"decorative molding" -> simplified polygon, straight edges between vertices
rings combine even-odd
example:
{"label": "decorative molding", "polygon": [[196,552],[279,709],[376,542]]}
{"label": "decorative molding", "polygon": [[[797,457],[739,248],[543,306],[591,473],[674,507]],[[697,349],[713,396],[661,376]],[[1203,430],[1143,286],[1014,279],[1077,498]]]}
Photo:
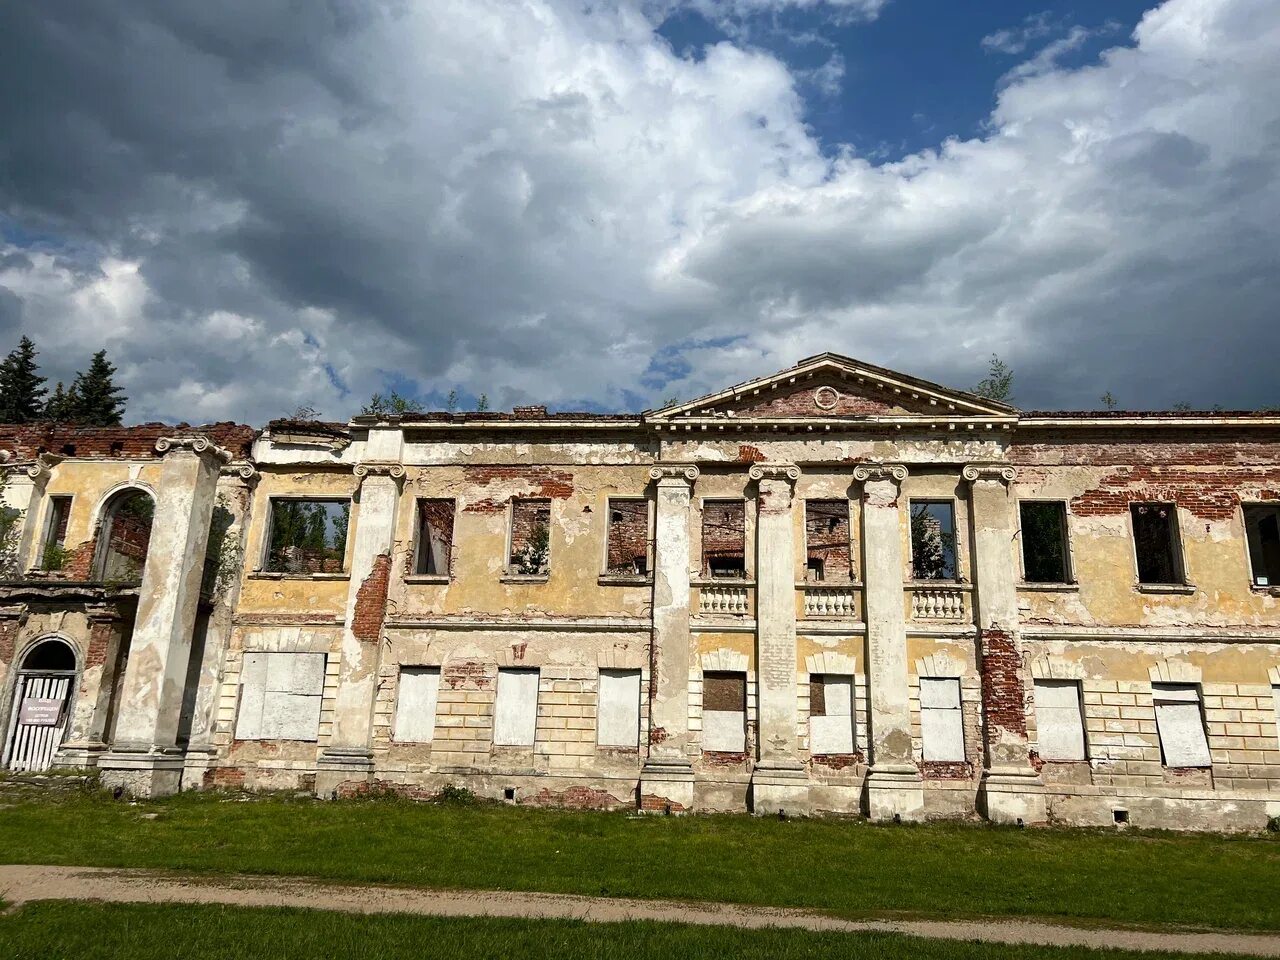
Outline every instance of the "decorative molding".
{"label": "decorative molding", "polygon": [[50,459],[44,454],[40,454],[30,463],[23,466],[22,470],[35,485],[44,485],[51,477],[51,467],[57,462]]}
{"label": "decorative molding", "polygon": [[353,470],[356,477],[362,479],[372,476],[376,477],[386,476],[396,481],[403,481],[406,475],[406,471],[403,465],[395,462],[369,461],[356,464]]}
{"label": "decorative molding", "polygon": [[1269,681],[1272,686],[1280,686],[1280,666],[1274,666],[1269,669],[1268,676]]}
{"label": "decorative molding", "polygon": [[898,464],[865,463],[855,466],[853,473],[854,478],[857,482],[864,483],[870,481],[889,480],[899,484],[905,480],[909,473],[908,468],[904,465]]}
{"label": "decorative molding", "polygon": [[800,468],[794,464],[782,463],[753,463],[750,467],[748,472],[751,479],[757,481],[764,479],[777,479],[789,481],[794,484],[799,478],[801,473]]}
{"label": "decorative molding", "polygon": [[1078,661],[1069,660],[1062,657],[1046,655],[1033,660],[1030,665],[1031,676],[1035,679],[1080,680],[1085,679],[1085,671],[1083,665]]}
{"label": "decorative molding", "polygon": [[218,461],[224,465],[230,463],[233,458],[230,452],[214,443],[208,437],[198,435],[175,437],[161,437],[156,440],[154,447],[157,452],[163,455],[173,451],[188,450],[197,455],[206,455]]}
{"label": "decorative molding", "polygon": [[968,672],[965,664],[957,660],[944,651],[923,657],[915,662],[917,677],[944,678],[963,678]]}
{"label": "decorative molding", "polygon": [[806,670],[810,675],[819,674],[857,675],[856,662],[852,656],[827,651],[808,656],[805,661]]}
{"label": "decorative molding", "polygon": [[722,648],[715,651],[702,654],[701,659],[701,666],[703,671],[719,671],[748,672],[748,656],[726,648]]}
{"label": "decorative molding", "polygon": [[961,472],[963,479],[971,483],[981,481],[995,481],[1007,484],[1013,482],[1016,477],[1016,470],[1012,466],[994,463],[977,463],[966,465]]}
{"label": "decorative molding", "polygon": [[835,388],[828,385],[818,386],[814,393],[814,403],[817,408],[825,411],[829,411],[835,408],[840,398],[840,394]]}
{"label": "decorative molding", "polygon": [[1202,672],[1199,667],[1186,661],[1173,659],[1163,659],[1148,669],[1150,682],[1173,683],[1200,683],[1202,678]]}
{"label": "decorative molding", "polygon": [[597,659],[598,669],[637,669],[645,672],[648,666],[647,657],[644,651],[639,645],[622,647],[615,645],[599,652]]}
{"label": "decorative molding", "polygon": [[692,486],[698,478],[700,474],[699,468],[692,464],[672,464],[655,464],[650,471],[650,479],[660,483],[664,481],[682,481]]}
{"label": "decorative molding", "polygon": [[223,467],[221,471],[221,476],[237,477],[248,486],[256,485],[261,478],[261,474],[252,463],[245,461],[239,461]]}

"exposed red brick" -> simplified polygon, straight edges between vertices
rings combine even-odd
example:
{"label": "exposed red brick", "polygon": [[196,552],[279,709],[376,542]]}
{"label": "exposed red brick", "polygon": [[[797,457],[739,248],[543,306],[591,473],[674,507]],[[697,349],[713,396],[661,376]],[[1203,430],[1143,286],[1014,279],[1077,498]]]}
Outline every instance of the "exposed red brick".
{"label": "exposed red brick", "polygon": [[921,761],[919,765],[922,778],[930,780],[966,780],[973,779],[975,772],[973,764],[968,761]]}
{"label": "exposed red brick", "polygon": [[745,765],[749,755],[745,752],[729,751],[703,751],[702,756],[705,765],[713,767],[725,767]]}
{"label": "exposed red brick", "polygon": [[737,462],[743,463],[764,462],[767,458],[760,449],[754,446],[745,444],[740,444],[737,458]]}
{"label": "exposed red brick", "polygon": [[544,787],[536,795],[519,800],[522,805],[541,807],[557,807],[590,810],[612,810],[625,806],[627,802],[618,799],[607,791],[583,786],[574,786],[556,793]]}
{"label": "exposed red brick", "polygon": [[[505,466],[501,465],[464,466],[464,479],[466,483],[484,488],[496,484],[505,484],[519,487],[521,497],[544,499],[569,499],[574,490],[572,473],[536,465]],[[495,513],[505,511],[510,496],[500,496],[470,502],[465,508],[468,513]]]}
{"label": "exposed red brick", "polygon": [[[849,383],[833,379],[815,381],[788,392],[774,391],[733,407],[727,405],[720,409],[734,409],[738,417],[755,418],[791,417],[860,416],[886,414],[903,407],[889,395],[882,395],[866,385],[858,385],[856,393]],[[818,390],[826,386],[835,391],[835,403],[827,409],[819,406],[816,397]]]}
{"label": "exposed red brick", "polygon": [[702,566],[704,574],[710,575],[713,560],[737,560],[745,563],[745,504],[740,500],[712,501],[704,502],[702,513]]}
{"label": "exposed red brick", "polygon": [[[663,726],[654,726],[650,728],[649,741],[651,745],[661,744],[668,739],[669,735]],[[653,692],[657,685],[650,684],[650,702],[652,705],[653,697]]]}
{"label": "exposed red brick", "polygon": [[640,810],[648,812],[663,812],[669,810],[674,813],[684,812],[686,808],[681,804],[668,798],[653,794],[643,794],[640,799]]}
{"label": "exposed red brick", "polygon": [[1020,670],[1021,661],[1015,640],[1011,634],[1003,630],[988,628],[979,630],[980,669],[983,701],[983,714],[987,732],[993,739],[997,731],[1009,731],[1025,739],[1027,735],[1024,687]]}
{"label": "exposed red brick", "polygon": [[107,654],[116,631],[116,623],[109,620],[96,620],[91,623],[89,642],[86,654],[86,667],[99,666],[106,662]]}
{"label": "exposed red brick", "polygon": [[1280,485],[1280,468],[1232,468],[1220,466],[1214,470],[1179,466],[1175,467],[1137,465],[1117,468],[1099,480],[1097,485],[1071,501],[1071,512],[1078,516],[1113,516],[1125,514],[1133,501],[1147,501],[1174,503],[1198,518],[1211,521],[1229,520],[1234,516],[1243,496],[1255,490],[1260,496],[1273,485]]}
{"label": "exposed red brick", "polygon": [[493,684],[493,680],[486,664],[480,661],[457,661],[447,664],[442,671],[442,681],[451,689],[461,689],[483,690],[490,689]]}
{"label": "exposed red brick", "polygon": [[179,434],[196,434],[208,437],[216,444],[226,448],[238,459],[249,456],[252,443],[259,433],[254,427],[228,422],[192,426],[184,423],[173,425],[154,423],[116,427],[87,427],[42,421],[28,424],[0,424],[0,449],[11,451],[14,459],[29,460],[43,452],[80,458],[93,457],[124,459],[152,459],[160,456],[154,449],[157,438]]}
{"label": "exposed red brick", "polygon": [[205,789],[243,789],[247,771],[239,767],[216,767],[205,770],[202,780],[202,784]]}
{"label": "exposed red brick", "polygon": [[0,664],[6,664],[11,662],[14,656],[17,636],[20,626],[18,619],[5,619],[0,622]]}
{"label": "exposed red brick", "polygon": [[847,582],[853,577],[850,550],[850,527],[848,502],[844,500],[810,500],[805,502],[806,546],[806,561],[822,561],[824,581]]}
{"label": "exposed red brick", "polygon": [[607,529],[607,571],[611,573],[627,574],[643,570],[647,567],[648,545],[648,502],[641,500],[616,500],[609,503],[610,514]]}
{"label": "exposed red brick", "polygon": [[813,764],[836,770],[844,769],[858,764],[865,763],[865,756],[860,752],[845,754],[815,754],[810,757]]}
{"label": "exposed red brick", "polygon": [[96,552],[97,541],[95,537],[71,549],[61,570],[51,573],[59,579],[63,579],[71,581],[89,581],[93,575],[93,565]]}
{"label": "exposed red brick", "polygon": [[352,625],[352,632],[358,640],[368,643],[377,643],[380,638],[383,624],[385,620],[391,561],[389,553],[384,553],[375,558],[371,572],[365,579],[358,590]]}

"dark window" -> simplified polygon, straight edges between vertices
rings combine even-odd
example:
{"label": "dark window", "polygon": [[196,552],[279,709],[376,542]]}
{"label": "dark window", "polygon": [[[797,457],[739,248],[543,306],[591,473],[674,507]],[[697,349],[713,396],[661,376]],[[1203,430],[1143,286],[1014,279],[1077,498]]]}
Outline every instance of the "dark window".
{"label": "dark window", "polygon": [[264,567],[265,571],[295,574],[341,573],[345,568],[345,558],[350,516],[350,500],[337,500],[272,499],[271,504],[271,525],[268,551]]}
{"label": "dark window", "polygon": [[648,571],[648,503],[644,500],[609,500],[608,513],[606,573],[620,575],[645,575]]}
{"label": "dark window", "polygon": [[1178,545],[1176,511],[1174,504],[1160,503],[1131,504],[1131,512],[1134,534],[1139,582],[1143,584],[1173,584],[1183,582],[1183,575],[1178,557]]}
{"label": "dark window", "polygon": [[512,500],[512,524],[509,566],[511,573],[534,576],[547,574],[549,570],[550,500],[543,499]]}
{"label": "dark window", "polygon": [[740,672],[705,672],[703,680],[703,711],[744,712],[746,703],[746,675]]}
{"label": "dark window", "polygon": [[956,542],[953,502],[948,501],[913,501],[910,506],[911,548],[913,578],[917,580],[955,580],[957,575]]}
{"label": "dark window", "polygon": [[420,499],[418,503],[415,574],[424,575],[449,576],[451,569],[455,507],[455,501],[446,499]]}
{"label": "dark window", "polygon": [[100,548],[100,579],[110,582],[133,582],[141,580],[147,558],[154,514],[154,501],[145,493],[135,490],[122,493],[107,510],[104,524],[105,542]]}
{"label": "dark window", "polygon": [[41,568],[47,570],[61,570],[66,560],[65,542],[72,501],[72,496],[52,496],[50,500],[50,506],[47,533],[40,560]]}
{"label": "dark window", "polygon": [[826,715],[825,690],[824,676],[819,674],[811,674],[809,683],[810,691],[810,716],[820,717]]}
{"label": "dark window", "polygon": [[805,502],[806,548],[806,564],[808,579],[813,580],[849,581],[852,576],[850,529],[848,501],[843,500],[810,500]]}
{"label": "dark window", "polygon": [[1280,586],[1280,504],[1255,504],[1244,506],[1244,516],[1253,583],[1262,586]]}
{"label": "dark window", "polygon": [[702,552],[704,573],[713,578],[743,578],[745,574],[745,506],[742,500],[726,501],[707,501],[703,503],[702,520]]}
{"label": "dark window", "polygon": [[1061,502],[1033,502],[1023,501],[1020,505],[1021,531],[1024,573],[1025,581],[1035,583],[1067,583],[1070,579],[1068,564],[1066,515],[1065,504]]}

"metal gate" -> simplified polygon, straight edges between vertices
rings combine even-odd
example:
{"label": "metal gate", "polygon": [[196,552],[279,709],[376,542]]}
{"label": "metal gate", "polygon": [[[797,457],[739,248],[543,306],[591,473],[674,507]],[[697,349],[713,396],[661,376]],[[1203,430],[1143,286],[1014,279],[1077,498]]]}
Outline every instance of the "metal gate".
{"label": "metal gate", "polygon": [[11,732],[6,745],[3,766],[14,771],[40,771],[50,768],[55,750],[61,742],[67,725],[71,684],[74,678],[74,673],[19,672],[8,728]]}

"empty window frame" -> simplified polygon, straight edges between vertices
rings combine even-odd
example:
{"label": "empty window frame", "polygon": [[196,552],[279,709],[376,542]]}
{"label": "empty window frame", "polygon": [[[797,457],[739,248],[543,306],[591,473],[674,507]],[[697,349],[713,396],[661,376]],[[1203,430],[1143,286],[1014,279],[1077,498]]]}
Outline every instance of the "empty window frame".
{"label": "empty window frame", "polygon": [[1152,692],[1157,728],[1164,764],[1168,767],[1183,768],[1212,766],[1202,714],[1199,687],[1194,684],[1174,684],[1152,683]]}
{"label": "empty window frame", "polygon": [[914,580],[955,580],[957,576],[957,559],[954,503],[949,500],[911,500],[910,505],[910,520],[912,575]]}
{"label": "empty window frame", "polygon": [[1071,583],[1069,559],[1066,504],[1061,501],[1020,501],[1019,508],[1024,581],[1031,583]]}
{"label": "empty window frame", "polygon": [[606,573],[619,576],[646,576],[649,571],[649,502],[642,499],[610,499],[607,504],[608,520],[606,547]]}
{"label": "empty window frame", "polygon": [[1133,530],[1138,580],[1140,584],[1166,585],[1184,583],[1184,575],[1180,554],[1176,506],[1169,503],[1135,503],[1130,505]]}
{"label": "empty window frame", "polygon": [[1037,750],[1041,759],[1049,761],[1081,761],[1086,759],[1086,744],[1082,711],[1080,683],[1074,680],[1035,679],[1033,683],[1034,703],[1037,728]]}
{"label": "empty window frame", "polygon": [[597,725],[597,742],[599,746],[635,748],[639,747],[641,687],[641,670],[604,669],[599,674]]}
{"label": "empty window frame", "polygon": [[811,674],[810,679],[810,752],[815,755],[849,754],[854,751],[854,714],[853,677],[849,675],[827,674]]}
{"label": "empty window frame", "polygon": [[39,568],[45,570],[60,570],[65,565],[66,557],[65,543],[72,502],[72,496],[59,495],[50,497],[45,534],[39,559]]}
{"label": "empty window frame", "polygon": [[241,673],[241,697],[235,735],[238,740],[280,740],[317,741],[327,655],[319,653],[251,652],[244,654]]}
{"label": "empty window frame", "polygon": [[539,673],[538,669],[499,669],[494,710],[493,743],[497,746],[533,746],[536,732]]}
{"label": "empty window frame", "polygon": [[400,670],[394,724],[394,739],[398,742],[430,743],[433,739],[440,677],[440,667],[402,666]]}
{"label": "empty window frame", "polygon": [[1257,586],[1280,586],[1280,504],[1246,504],[1243,508],[1244,519],[1251,571],[1252,581]]}
{"label": "empty window frame", "polygon": [[551,503],[550,499],[514,499],[511,503],[511,521],[509,559],[509,572],[524,576],[545,576],[549,573],[550,545]]}
{"label": "empty window frame", "polygon": [[740,579],[745,577],[745,503],[741,500],[708,500],[703,502],[702,517],[702,562],[704,574],[712,578]]}
{"label": "empty window frame", "polygon": [[273,572],[300,575],[342,573],[345,567],[351,508],[350,499],[317,499],[273,498],[270,502],[270,527],[263,570]]}
{"label": "empty window frame", "polygon": [[959,678],[935,678],[921,677],[920,682],[920,704],[923,757],[924,761],[962,761],[966,760]]}
{"label": "empty window frame", "polygon": [[415,540],[415,552],[414,575],[447,577],[451,575],[454,526],[456,509],[454,499],[418,499],[417,504],[417,526]]}
{"label": "empty window frame", "polygon": [[740,753],[746,750],[746,674],[741,672],[705,672],[703,678],[703,707],[702,750],[710,752],[727,752]]}
{"label": "empty window frame", "polygon": [[849,505],[847,500],[806,500],[805,505],[806,558],[806,578],[812,581],[849,582],[852,575]]}

